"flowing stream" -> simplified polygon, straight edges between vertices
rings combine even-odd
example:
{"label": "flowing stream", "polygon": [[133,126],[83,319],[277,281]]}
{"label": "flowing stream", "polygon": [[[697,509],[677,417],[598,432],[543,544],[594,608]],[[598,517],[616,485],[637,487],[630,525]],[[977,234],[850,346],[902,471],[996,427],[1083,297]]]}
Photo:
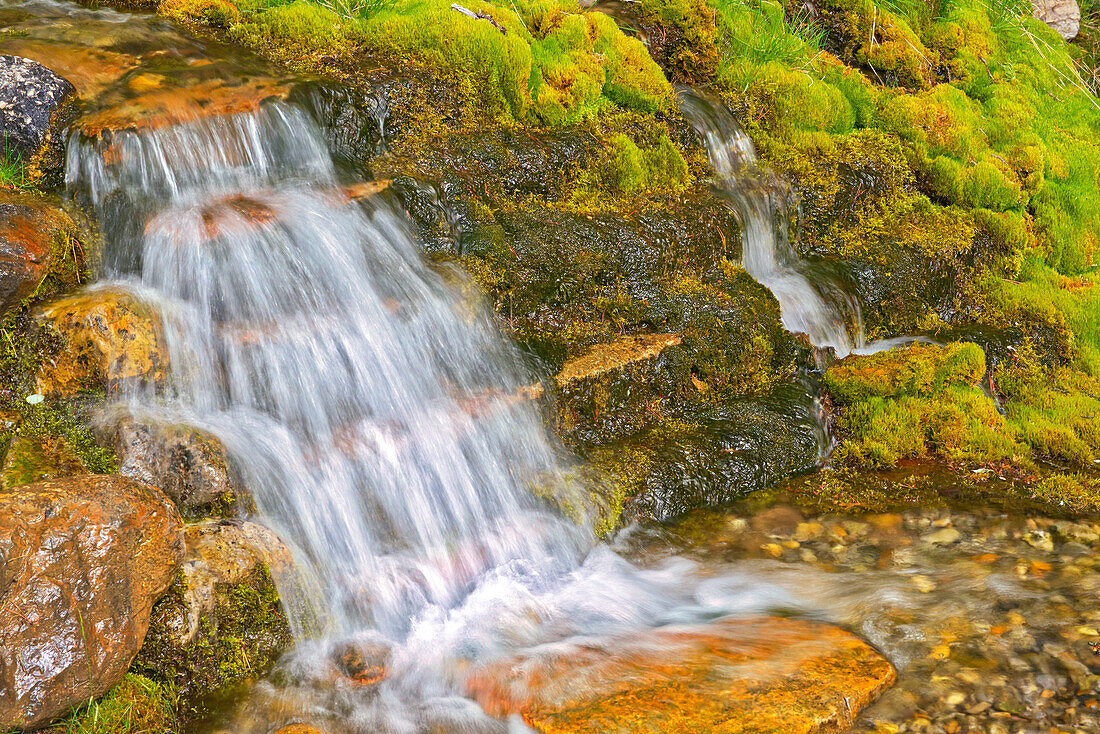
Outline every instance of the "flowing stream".
{"label": "flowing stream", "polygon": [[643,572],[591,539],[593,531],[561,519],[534,500],[532,482],[567,484],[567,471],[533,406],[512,396],[528,379],[485,311],[464,299],[424,263],[400,219],[385,204],[357,205],[342,192],[320,134],[302,110],[278,102],[254,112],[70,145],[69,186],[94,204],[105,227],[109,287],[127,287],[161,313],[172,374],[168,387],[137,389],[121,397],[139,417],[186,423],[212,432],[224,443],[256,499],[261,519],[293,546],[299,574],[279,582],[301,648],[289,664],[299,680],[325,680],[331,671],[331,650],[350,639],[368,639],[392,652],[383,694],[349,704],[361,726],[424,727],[424,719],[454,710],[465,666],[540,643],[713,618],[734,612],[768,608],[777,598],[764,583],[720,584],[696,578],[697,564],[678,558]]}
{"label": "flowing stream", "polygon": [[[839,359],[863,348],[863,332],[858,303],[823,277],[812,283],[790,244],[785,223],[788,196],[786,186],[767,173],[758,163],[754,146],[727,108],[689,90],[682,90],[679,96],[681,111],[703,136],[718,187],[728,195],[740,217],[742,228],[742,266],[755,279],[770,290],[780,304],[782,323],[788,331],[806,334],[814,346],[834,348]],[[849,333],[849,321],[854,329],[854,338]]]}

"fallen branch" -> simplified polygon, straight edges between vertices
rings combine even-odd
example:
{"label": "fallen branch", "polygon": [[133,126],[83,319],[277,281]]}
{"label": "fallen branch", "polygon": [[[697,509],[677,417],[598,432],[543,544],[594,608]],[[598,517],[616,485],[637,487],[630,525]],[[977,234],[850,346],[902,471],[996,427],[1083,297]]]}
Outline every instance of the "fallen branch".
{"label": "fallen branch", "polygon": [[452,3],[450,7],[454,10],[476,20],[487,20],[505,36],[507,33],[507,29],[498,23],[491,15],[473,11],[456,3]]}

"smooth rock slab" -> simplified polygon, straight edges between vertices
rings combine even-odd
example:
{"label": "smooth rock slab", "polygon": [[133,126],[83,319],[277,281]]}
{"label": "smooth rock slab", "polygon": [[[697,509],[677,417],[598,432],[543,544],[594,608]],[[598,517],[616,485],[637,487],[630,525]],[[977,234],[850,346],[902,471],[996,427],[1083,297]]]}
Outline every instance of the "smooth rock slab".
{"label": "smooth rock slab", "polygon": [[145,636],[153,604],[172,582],[183,552],[182,520],[170,501],[156,489],[116,476],[84,475],[20,486],[16,490],[0,492],[0,731],[38,726],[101,694],[122,679]]}
{"label": "smooth rock slab", "polygon": [[847,730],[856,715],[896,679],[894,667],[863,641],[836,627],[819,623],[771,617],[756,617],[719,622],[704,626],[662,628],[598,644],[546,646],[541,652],[488,665],[474,671],[468,679],[468,692],[492,715],[520,713],[529,725],[546,734],[570,734],[582,732],[630,732],[820,734]]}

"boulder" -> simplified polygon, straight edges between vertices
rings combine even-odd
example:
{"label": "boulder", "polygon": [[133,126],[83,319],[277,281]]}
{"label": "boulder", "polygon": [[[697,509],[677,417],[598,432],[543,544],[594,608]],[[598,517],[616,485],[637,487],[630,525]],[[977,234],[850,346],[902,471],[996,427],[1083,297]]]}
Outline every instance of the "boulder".
{"label": "boulder", "polygon": [[134,669],[150,678],[173,684],[181,693],[180,715],[187,720],[202,717],[212,697],[229,692],[246,681],[264,674],[291,642],[291,634],[272,576],[288,572],[292,562],[289,550],[273,532],[255,523],[209,520],[186,526],[185,559],[176,581],[153,610],[151,626],[143,648],[134,663]]}
{"label": "boulder", "polygon": [[555,645],[539,653],[527,653],[476,668],[467,679],[468,693],[492,715],[519,713],[528,724],[543,734],[569,734],[589,731],[711,733],[823,734],[846,731],[858,713],[897,679],[893,666],[863,641],[834,626],[807,621],[768,617],[727,620],[696,627],[666,627],[596,643]]}
{"label": "boulder", "polygon": [[1032,0],[1033,16],[1043,22],[1058,33],[1066,40],[1070,40],[1076,37],[1079,31],[1081,16],[1080,9],[1076,0]]}
{"label": "boulder", "polygon": [[167,358],[160,347],[159,322],[151,310],[128,293],[109,289],[95,289],[48,304],[41,309],[40,319],[60,334],[66,341],[67,349],[42,367],[37,377],[38,391],[44,394],[70,395],[85,389],[98,390],[112,389],[123,383],[152,383],[166,378]]}
{"label": "boulder", "polygon": [[111,428],[100,432],[100,442],[113,449],[118,457],[120,474],[159,488],[169,496],[186,516],[235,515],[241,514],[240,500],[245,500],[247,505],[251,504],[229,469],[224,448],[214,436],[185,426],[142,423],[125,417]]}
{"label": "boulder", "polygon": [[63,129],[74,111],[75,89],[72,84],[38,62],[17,56],[0,55],[0,138],[4,148],[2,152],[6,158],[19,160],[34,173],[59,169],[63,161]]}
{"label": "boulder", "polygon": [[54,257],[55,247],[73,225],[68,216],[46,198],[0,191],[0,314],[10,311],[34,293],[49,271]]}
{"label": "boulder", "polygon": [[31,484],[0,492],[0,730],[36,727],[101,694],[122,679],[144,639],[154,601],[169,587],[183,553],[182,522],[171,501],[155,489],[118,476],[83,475]]}

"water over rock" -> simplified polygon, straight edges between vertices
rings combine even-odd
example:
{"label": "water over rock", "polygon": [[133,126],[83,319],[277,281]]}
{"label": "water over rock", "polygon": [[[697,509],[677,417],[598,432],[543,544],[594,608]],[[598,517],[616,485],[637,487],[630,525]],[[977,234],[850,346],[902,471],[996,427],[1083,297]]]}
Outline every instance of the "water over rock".
{"label": "water over rock", "polygon": [[185,426],[141,422],[130,418],[123,418],[116,423],[99,431],[100,442],[114,449],[119,459],[119,473],[159,488],[172,499],[185,515],[218,514],[226,512],[237,514],[238,501],[245,498],[243,489],[229,469],[224,447],[214,436]]}
{"label": "water over rock", "polygon": [[710,733],[773,732],[777,734],[821,734],[846,731],[859,711],[897,679],[893,666],[866,643],[836,627],[792,619],[759,617],[729,620],[704,626],[662,628],[592,645],[563,644],[484,666],[467,677],[469,692],[487,711],[500,715],[519,712],[527,723],[545,734],[567,734],[592,731]]}
{"label": "water over rock", "polygon": [[181,571],[166,595],[153,608],[149,633],[135,663],[135,668],[151,678],[172,683],[180,689],[191,715],[202,714],[205,700],[266,672],[277,656],[291,644],[290,632],[271,574],[286,573],[291,565],[290,551],[272,531],[256,523],[210,520],[188,525],[184,530],[186,550]]}
{"label": "water over rock", "polygon": [[87,473],[87,468],[63,437],[54,435],[40,436],[28,436],[18,435],[13,437],[4,456],[0,478],[4,489],[48,479],[54,479]]}
{"label": "water over rock", "polygon": [[10,192],[0,192],[0,313],[5,313],[19,305],[34,292],[48,273],[58,241],[73,224],[57,204],[44,197]]}
{"label": "water over rock", "polygon": [[171,582],[183,552],[182,522],[172,503],[157,490],[122,477],[86,475],[30,484],[0,494],[0,728],[33,728],[106,691],[123,677],[144,638],[153,604]]}
{"label": "water over rock", "polygon": [[72,104],[75,89],[71,83],[38,62],[17,56],[0,55],[0,138],[5,146],[2,152],[6,158],[16,159],[42,173],[59,168],[62,161],[63,140],[60,133],[74,111]]}
{"label": "water over rock", "polygon": [[46,394],[70,394],[86,389],[101,390],[132,382],[154,382],[164,378],[167,360],[158,341],[159,321],[145,306],[130,294],[110,289],[93,289],[46,305],[41,309],[40,318],[67,340],[67,349],[61,356],[42,366],[37,378],[39,392]]}

